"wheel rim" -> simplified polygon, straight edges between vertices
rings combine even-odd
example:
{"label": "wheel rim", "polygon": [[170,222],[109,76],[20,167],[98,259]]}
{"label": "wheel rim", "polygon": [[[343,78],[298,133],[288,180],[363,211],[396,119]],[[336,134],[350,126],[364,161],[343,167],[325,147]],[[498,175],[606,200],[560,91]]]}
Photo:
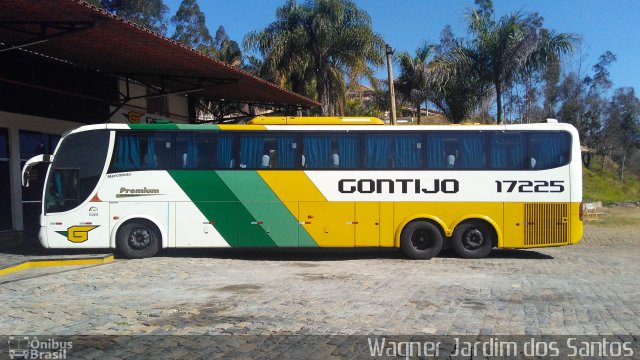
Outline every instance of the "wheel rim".
{"label": "wheel rim", "polygon": [[466,250],[476,250],[482,247],[485,242],[485,237],[481,230],[477,228],[471,228],[464,232],[462,239],[462,244]]}
{"label": "wheel rim", "polygon": [[152,233],[148,229],[144,228],[135,228],[130,233],[127,240],[130,247],[137,250],[143,249],[147,247],[151,242],[152,237]]}
{"label": "wheel rim", "polygon": [[429,231],[425,229],[418,229],[414,231],[411,237],[411,242],[414,248],[418,250],[424,250],[428,249],[433,246],[433,240]]}

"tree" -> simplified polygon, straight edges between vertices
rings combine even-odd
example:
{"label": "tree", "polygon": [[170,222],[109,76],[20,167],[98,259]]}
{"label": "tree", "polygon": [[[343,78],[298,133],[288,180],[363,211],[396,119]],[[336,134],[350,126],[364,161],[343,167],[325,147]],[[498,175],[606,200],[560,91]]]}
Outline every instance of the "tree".
{"label": "tree", "polygon": [[398,91],[402,93],[406,98],[410,100],[417,112],[418,124],[420,124],[421,118],[421,104],[428,100],[428,90],[427,83],[428,71],[427,67],[428,63],[428,59],[431,55],[433,46],[425,43],[415,51],[417,56],[413,57],[406,52],[402,52],[397,56],[397,60],[400,66],[400,74],[398,78],[396,87]]}
{"label": "tree", "polygon": [[[249,33],[244,40],[245,48],[258,50],[264,59],[265,73],[270,74],[281,85],[308,96],[315,96],[322,104],[321,114],[326,115],[339,113],[345,98],[347,78],[352,81],[363,76],[374,77],[371,67],[383,64],[383,52],[384,42],[381,36],[373,32],[369,15],[357,7],[352,0],[319,0],[307,1],[300,5],[294,0],[289,0],[276,11],[276,20],[263,29]],[[308,88],[309,83],[315,85],[313,90]]]}
{"label": "tree", "polygon": [[548,65],[543,73],[543,79],[545,84],[543,92],[544,96],[543,110],[545,118],[555,118],[556,114],[555,110],[558,100],[558,86],[560,79],[560,61],[558,57],[552,56]]}
{"label": "tree", "polygon": [[429,100],[437,108],[452,122],[459,123],[467,119],[491,94],[491,89],[482,80],[478,65],[479,63],[478,54],[469,47],[465,47],[463,39],[456,39],[448,25],[441,33],[440,43],[435,46],[436,58],[428,64],[427,85]]}
{"label": "tree", "polygon": [[626,161],[632,151],[638,146],[640,138],[640,100],[636,96],[633,88],[618,88],[615,92],[609,104],[607,120],[607,127],[614,136],[620,156],[620,181],[624,183],[624,177]]}
{"label": "tree", "polygon": [[[592,67],[593,74],[580,78],[580,65],[577,72],[571,72],[566,75],[558,88],[558,99],[562,102],[557,116],[561,121],[573,124],[578,130],[581,139],[581,143],[594,150],[596,154],[601,155],[601,167],[604,168],[604,160],[616,143],[611,128],[605,126],[605,112],[609,104],[607,94],[612,86],[607,68],[610,64],[616,60],[616,56],[611,51],[607,51],[600,56],[597,64]],[[591,153],[589,152],[583,155],[583,161],[586,167],[590,167]]]}
{"label": "tree", "polygon": [[105,10],[156,32],[165,35],[167,28],[167,21],[165,17],[168,11],[168,7],[164,4],[163,0],[101,0],[101,4]]}
{"label": "tree", "polygon": [[223,26],[220,26],[216,32],[214,41],[211,48],[211,52],[214,57],[231,65],[237,67],[241,66],[243,61],[242,52],[237,42],[229,38]]}
{"label": "tree", "polygon": [[530,75],[547,67],[554,57],[558,57],[571,51],[576,38],[573,34],[560,33],[550,30],[543,30],[541,17],[536,12],[525,16],[519,12],[503,16],[496,21],[493,16],[493,7],[490,0],[477,0],[478,9],[471,11],[468,17],[469,23],[469,30],[472,37],[468,43],[451,51],[448,60],[445,64],[450,68],[451,75],[460,69],[474,69],[479,78],[479,82],[491,84],[495,93],[496,105],[497,110],[496,119],[500,124],[503,120],[503,96],[506,90],[521,76]]}
{"label": "tree", "polygon": [[196,0],[183,0],[180,5],[175,15],[171,18],[171,22],[175,25],[175,32],[171,38],[195,49],[206,53],[211,48],[213,41],[205,22],[205,15],[201,10]]}

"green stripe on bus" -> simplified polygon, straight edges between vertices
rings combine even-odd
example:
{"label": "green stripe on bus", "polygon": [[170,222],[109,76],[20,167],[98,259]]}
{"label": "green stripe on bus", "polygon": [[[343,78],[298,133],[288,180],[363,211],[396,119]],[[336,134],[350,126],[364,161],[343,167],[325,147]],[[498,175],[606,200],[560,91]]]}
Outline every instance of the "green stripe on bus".
{"label": "green stripe on bus", "polygon": [[281,201],[256,171],[217,171],[220,177],[233,192],[256,220],[258,222],[263,222],[263,226],[275,244],[280,247],[293,247],[297,246],[306,247],[314,247],[318,246],[305,229],[300,226],[297,219]]}
{"label": "green stripe on bus", "polygon": [[216,229],[231,247],[272,247],[277,246],[263,227],[258,224],[250,224],[258,221],[251,218],[251,213],[244,204],[219,176],[215,171],[177,171],[168,171],[171,176],[209,221],[213,222]]}
{"label": "green stripe on bus", "polygon": [[176,125],[178,129],[185,130],[218,130],[220,129],[218,125],[214,124],[174,124]]}

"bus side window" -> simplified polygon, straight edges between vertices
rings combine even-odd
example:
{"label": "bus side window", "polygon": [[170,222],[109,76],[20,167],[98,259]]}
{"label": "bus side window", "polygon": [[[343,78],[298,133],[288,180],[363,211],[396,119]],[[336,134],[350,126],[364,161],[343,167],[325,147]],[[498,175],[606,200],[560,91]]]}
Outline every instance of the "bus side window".
{"label": "bus side window", "polygon": [[116,140],[116,148],[112,167],[114,171],[122,171],[137,170],[141,168],[142,159],[141,152],[140,137],[132,134],[124,133],[118,133]]}
{"label": "bus side window", "polygon": [[569,159],[570,143],[570,134],[563,132],[532,132],[529,136],[529,147],[532,159],[531,168],[537,170],[548,169],[566,165]]}
{"label": "bus side window", "polygon": [[192,133],[178,133],[176,136],[176,145],[175,143],[176,150],[175,169],[193,169],[198,167],[199,150],[197,145],[196,134]]}
{"label": "bus side window", "polygon": [[418,169],[422,167],[422,141],[420,135],[406,134],[379,134],[371,133],[365,135],[365,168],[384,169],[388,168],[409,169]]}
{"label": "bus side window", "polygon": [[173,158],[172,137],[170,133],[153,133],[148,135],[143,143],[147,143],[142,146],[143,156],[143,161],[142,168],[152,170],[167,170],[173,168]]}
{"label": "bus side window", "polygon": [[462,169],[483,169],[485,166],[485,159],[483,155],[485,154],[485,137],[483,133],[471,132],[464,132],[459,134],[458,139],[459,160],[455,167]]}
{"label": "bus side window", "polygon": [[303,141],[304,167],[310,169],[327,169],[331,168],[331,152],[332,136],[324,134],[304,134]]}
{"label": "bus side window", "polygon": [[530,167],[530,160],[527,156],[525,134],[518,132],[511,132],[507,133],[494,133],[489,135],[489,146],[490,162],[489,167],[492,169],[519,170],[526,169]]}
{"label": "bus side window", "polygon": [[218,134],[216,138],[215,149],[215,169],[227,169],[234,168],[236,162],[234,157],[235,139],[233,135],[222,134]]}
{"label": "bus side window", "polygon": [[275,149],[271,153],[271,160],[270,167],[280,169],[293,169],[297,167],[296,161],[297,145],[295,137],[296,136],[287,134],[288,135],[277,135],[274,140],[274,144],[271,146]]}

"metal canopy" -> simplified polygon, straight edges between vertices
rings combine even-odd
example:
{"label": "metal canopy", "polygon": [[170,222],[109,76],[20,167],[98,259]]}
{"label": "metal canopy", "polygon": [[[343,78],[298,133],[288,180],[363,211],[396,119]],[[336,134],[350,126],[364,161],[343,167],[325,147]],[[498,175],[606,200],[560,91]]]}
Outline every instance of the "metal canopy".
{"label": "metal canopy", "polygon": [[3,51],[23,49],[98,72],[135,80],[156,90],[151,96],[161,96],[176,93],[193,93],[199,97],[226,103],[233,102],[292,108],[305,108],[319,106],[318,102],[279,87],[158,34],[113,15],[85,2],[77,0],[0,0],[0,57]]}

